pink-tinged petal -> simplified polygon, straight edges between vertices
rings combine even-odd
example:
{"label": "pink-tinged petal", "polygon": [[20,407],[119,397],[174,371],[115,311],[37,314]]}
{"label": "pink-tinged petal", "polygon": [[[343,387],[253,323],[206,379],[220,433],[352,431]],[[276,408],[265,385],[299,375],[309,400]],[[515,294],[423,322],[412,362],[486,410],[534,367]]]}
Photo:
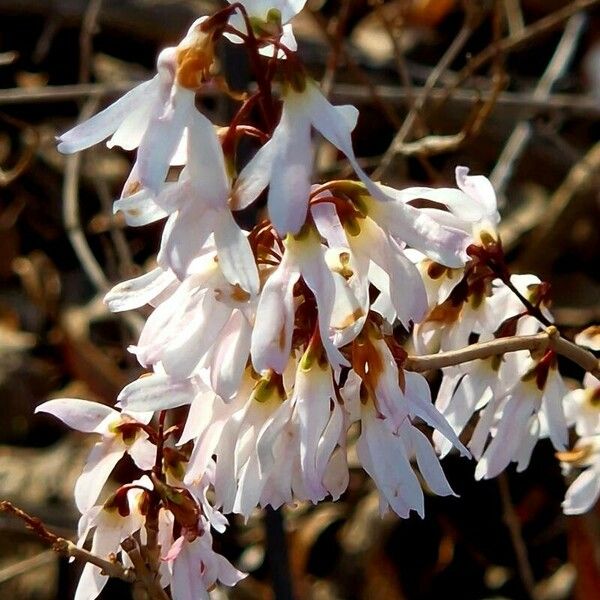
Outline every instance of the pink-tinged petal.
{"label": "pink-tinged petal", "polygon": [[129,454],[137,467],[143,471],[149,471],[154,467],[156,458],[156,446],[148,441],[148,439],[144,437],[138,437],[127,449],[127,454]]}
{"label": "pink-tinged petal", "polygon": [[258,435],[256,441],[256,451],[258,462],[259,473],[263,476],[268,476],[276,460],[274,453],[277,440],[290,420],[293,412],[294,406],[290,400],[286,400],[281,405],[265,423]]}
{"label": "pink-tinged petal", "polygon": [[542,400],[542,404],[541,411],[545,418],[549,436],[556,450],[565,450],[568,443],[568,428],[563,408],[563,399],[567,393],[567,389],[561,377],[555,369],[551,369],[547,381]]}
{"label": "pink-tinged petal", "polygon": [[497,205],[496,194],[490,181],[485,176],[468,176],[469,169],[467,167],[458,166],[455,171],[457,184],[460,189],[477,203],[479,204],[479,209],[488,220],[495,224],[499,223],[500,217],[497,211]]}
{"label": "pink-tinged petal", "polygon": [[[218,338],[222,330],[225,326],[232,312],[232,308],[214,298],[213,294],[209,291],[203,297],[195,312],[190,314],[190,319],[186,328],[176,332],[161,353],[161,358],[165,372],[176,378],[182,379],[190,376],[194,371],[203,355],[210,349]],[[185,327],[183,319],[180,324]]]}
{"label": "pink-tinged petal", "polygon": [[427,382],[423,376],[417,373],[405,371],[404,374],[406,385],[406,397],[409,402],[409,407],[411,414],[420,418],[447,438],[459,451],[463,456],[470,457],[470,453],[460,441],[450,425],[444,417],[431,402],[430,390]]}
{"label": "pink-tinged petal", "polygon": [[330,337],[330,325],[335,302],[335,283],[331,272],[325,263],[324,254],[324,249],[312,231],[308,238],[300,241],[294,240],[288,246],[287,250],[294,253],[294,260],[300,261],[300,269],[303,279],[314,295],[317,303],[318,317],[321,339],[331,365],[333,369],[343,366],[349,366],[348,361],[335,346]]}
{"label": "pink-tinged petal", "polygon": [[167,103],[166,108],[159,114],[153,116],[139,146],[136,163],[137,171],[141,185],[150,189],[153,193],[158,194],[164,182],[172,159],[183,135],[183,131],[195,111],[194,100],[195,92],[176,86],[176,90]]}
{"label": "pink-tinged petal", "polygon": [[238,310],[234,310],[227,324],[221,332],[215,348],[211,362],[210,375],[211,385],[217,394],[227,401],[237,392],[241,379],[247,363],[251,343],[252,327],[243,313]]}
{"label": "pink-tinged petal", "polygon": [[290,357],[295,310],[293,298],[293,289],[300,276],[299,272],[289,261],[286,252],[279,266],[268,278],[261,293],[257,308],[254,327],[251,339],[251,353],[253,366],[258,373],[270,368],[281,374],[285,369]]}
{"label": "pink-tinged petal", "polygon": [[217,565],[217,577],[219,582],[230,587],[235,585],[248,575],[238,570],[223,556],[215,553],[214,558]]}
{"label": "pink-tinged petal", "polygon": [[273,158],[268,197],[268,210],[270,218],[277,232],[283,237],[288,233],[297,234],[305,222],[310,192],[313,157],[313,152],[310,131],[310,122],[304,110],[301,99],[286,97],[280,122],[271,141],[277,140],[278,151]]}
{"label": "pink-tinged petal", "polygon": [[[432,201],[447,207],[455,217],[468,222],[473,222],[481,220],[486,214],[485,209],[471,197],[464,192],[453,188],[437,188],[415,187],[407,188],[399,190],[386,186],[380,186],[390,198],[405,203],[419,199]],[[433,209],[428,213],[435,219],[443,219],[446,213],[440,210]],[[449,219],[448,224],[456,223],[456,219]],[[443,224],[443,221],[437,221]]]}
{"label": "pink-tinged petal", "polygon": [[175,540],[171,546],[166,554],[161,559],[168,562],[175,560],[179,555],[182,549],[185,542],[185,536],[181,536]]}
{"label": "pink-tinged petal", "polygon": [[159,82],[155,82],[155,84],[147,88],[144,96],[143,101],[137,103],[134,109],[126,116],[110,139],[107,142],[107,147],[112,148],[117,145],[125,150],[133,150],[138,147],[146,130],[156,103],[160,97]]}
{"label": "pink-tinged petal", "polygon": [[466,258],[465,250],[470,240],[470,235],[463,231],[449,227],[440,226],[433,218],[424,212],[407,204],[395,201],[385,194],[381,188],[363,176],[361,179],[372,196],[378,201],[370,205],[369,213],[372,218],[385,229],[397,240],[405,243],[422,252],[435,261],[450,267],[460,267],[464,265]]}
{"label": "pink-tinged petal", "polygon": [[309,498],[312,502],[317,502],[325,497],[326,491],[322,483],[324,472],[317,469],[317,457],[319,444],[331,415],[330,408],[331,399],[334,395],[330,369],[322,370],[319,365],[315,365],[307,372],[303,372],[302,366],[299,366],[296,381],[295,395],[299,422],[300,458],[303,475]]}
{"label": "pink-tinged petal", "polygon": [[394,240],[389,239],[387,267],[388,266],[390,296],[398,319],[408,328],[410,321],[417,322],[424,317],[428,309],[427,294],[421,277],[417,269],[407,258]]}
{"label": "pink-tinged petal", "polygon": [[258,150],[256,154],[242,170],[235,182],[232,193],[231,206],[232,210],[240,210],[245,208],[255,201],[269,183],[273,166],[275,155],[279,152],[282,141],[276,130],[274,137]]}
{"label": "pink-tinged petal", "polygon": [[59,137],[58,150],[63,153],[73,153],[89,147],[103,140],[115,132],[124,120],[141,105],[147,102],[148,94],[153,96],[154,90],[158,85],[158,76],[137,86],[114,103],[90,119],[78,125]]}
{"label": "pink-tinged petal", "polygon": [[195,378],[197,384],[200,389],[190,406],[188,414],[184,428],[177,445],[182,445],[193,439],[199,437],[207,427],[213,418],[214,406],[217,400],[213,391],[208,388],[203,382],[199,381],[199,378]]}
{"label": "pink-tinged petal", "polygon": [[362,421],[364,428],[358,441],[357,448],[359,458],[365,469],[373,479],[381,495],[387,504],[400,516],[404,518],[408,517],[411,510],[415,510],[422,518],[424,514],[424,499],[421,487],[410,463],[400,439],[387,429],[385,422],[375,416],[374,411],[370,412]]}
{"label": "pink-tinged petal", "polygon": [[352,162],[356,162],[352,146],[351,133],[357,123],[358,111],[354,106],[332,106],[319,90],[314,82],[308,80],[303,101],[309,104],[309,111],[312,122],[315,128],[331,143],[344,153]]}
{"label": "pink-tinged petal", "polygon": [[410,431],[412,446],[416,456],[418,468],[430,489],[436,494],[441,496],[456,495],[452,489],[443,471],[438,458],[435,453],[429,441],[425,435],[415,427],[410,426]]}
{"label": "pink-tinged petal", "polygon": [[84,567],[80,577],[76,591],[74,596],[74,600],[94,600],[98,597],[108,581],[108,576],[102,574],[100,568],[88,563]]}
{"label": "pink-tinged petal", "polygon": [[530,426],[530,422],[534,409],[533,402],[529,399],[521,396],[517,397],[513,396],[507,403],[502,413],[495,436],[486,449],[478,463],[475,472],[475,479],[487,479],[495,477],[505,469],[515,457],[524,435],[527,435]]}
{"label": "pink-tinged petal", "polygon": [[562,505],[564,513],[568,515],[573,515],[585,513],[594,505],[600,495],[600,473],[597,467],[592,467],[582,472],[569,487],[567,491]]}
{"label": "pink-tinged petal", "polygon": [[36,414],[41,412],[51,414],[61,420],[68,426],[76,430],[88,433],[104,433],[106,420],[112,416],[117,421],[120,416],[118,412],[111,408],[99,403],[84,400],[68,398],[62,398],[48,401],[38,406],[35,410]]}
{"label": "pink-tinged petal", "polygon": [[113,202],[113,212],[116,213],[120,211],[123,213],[126,223],[130,226],[143,226],[167,217],[168,215],[155,201],[153,194],[148,189],[143,189],[131,195],[122,198]]}
{"label": "pink-tinged petal", "polygon": [[330,202],[319,202],[311,206],[311,213],[316,227],[319,233],[326,241],[329,248],[349,248],[348,240],[334,204]]}
{"label": "pink-tinged petal", "polygon": [[536,444],[540,436],[540,423],[538,419],[532,419],[529,428],[525,433],[516,454],[514,458],[517,463],[517,472],[523,472],[529,465],[530,459]]}
{"label": "pink-tinged petal", "polygon": [[201,575],[202,563],[193,556],[185,546],[180,552],[172,564],[171,593],[174,600],[209,600],[209,595],[203,582]]}
{"label": "pink-tinged petal", "polygon": [[182,281],[185,277],[187,270],[194,258],[201,254],[202,248],[215,228],[219,212],[200,206],[188,205],[169,217],[163,231],[161,245],[157,259],[158,264],[166,269],[171,268]]}
{"label": "pink-tinged petal", "polygon": [[74,495],[76,504],[78,508],[82,513],[89,509],[94,505],[104,486],[114,468],[125,452],[126,448],[122,441],[116,438],[109,438],[97,443],[92,449],[87,459],[82,473],[76,482]]}
{"label": "pink-tinged petal", "polygon": [[257,294],[260,286],[257,266],[247,237],[237,224],[229,210],[225,208],[219,212],[219,216],[215,225],[214,238],[220,265],[224,277],[233,285],[238,285],[244,290],[253,295]]}
{"label": "pink-tinged petal", "polygon": [[165,410],[192,403],[196,390],[191,380],[177,380],[166,374],[158,373],[144,375],[126,386],[120,393],[117,399],[120,407],[126,410],[143,411],[150,411]]}
{"label": "pink-tinged petal", "polygon": [[149,303],[176,281],[175,275],[170,271],[166,271],[158,267],[136,278],[119,283],[108,292],[104,298],[104,302],[112,312],[119,312],[134,309]]}
{"label": "pink-tinged petal", "polygon": [[229,184],[222,149],[212,124],[204,115],[195,110],[188,126],[188,163],[187,167],[190,179],[197,193],[205,204],[213,208],[217,209],[226,207],[229,196]]}

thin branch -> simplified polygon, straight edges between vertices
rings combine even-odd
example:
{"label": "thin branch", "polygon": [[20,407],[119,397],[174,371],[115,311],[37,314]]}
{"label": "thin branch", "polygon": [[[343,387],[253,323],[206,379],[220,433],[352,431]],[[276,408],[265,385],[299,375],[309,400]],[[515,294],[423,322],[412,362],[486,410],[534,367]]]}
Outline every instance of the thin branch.
{"label": "thin branch", "polygon": [[381,178],[386,172],[400,148],[410,134],[418,116],[423,110],[431,92],[441,77],[461,51],[479,22],[479,18],[475,18],[475,11],[471,10],[466,14],[464,22],[459,32],[436,66],[431,72],[412,107],[383,157],[379,166],[372,175],[376,179]]}
{"label": "thin branch", "polygon": [[535,580],[530,562],[526,545],[522,535],[521,525],[517,514],[514,507],[510,493],[508,479],[505,473],[501,473],[498,477],[498,483],[503,510],[504,521],[509,531],[514,551],[520,578],[527,593],[530,599],[535,600],[537,596],[535,588]]}
{"label": "thin branch", "polygon": [[82,84],[89,82],[91,73],[91,67],[93,47],[93,38],[95,34],[98,16],[102,5],[102,0],[89,0],[83,18],[79,37],[80,51],[79,80]]}
{"label": "thin branch", "polygon": [[137,578],[145,588],[151,600],[170,600],[167,594],[160,584],[160,578],[157,572],[151,572],[148,568],[141,553],[139,543],[132,537],[127,537],[121,544],[122,549],[127,553],[133,564]]}
{"label": "thin branch", "polygon": [[[535,99],[543,100],[549,97],[552,88],[558,79],[563,76],[578,46],[578,42],[586,22],[586,16],[580,13],[572,16],[568,21],[560,41],[557,46],[553,56],[534,90],[533,95]],[[497,193],[501,194],[511,176],[515,163],[519,159],[531,136],[533,126],[527,121],[523,120],[518,123],[508,139],[493,171],[490,176],[490,180]]]}
{"label": "thin branch", "polygon": [[517,50],[533,39],[558,27],[575,13],[589,9],[600,4],[600,0],[576,0],[566,6],[542,18],[521,30],[516,34],[510,36],[488,46],[481,52],[471,59],[468,63],[457,75],[456,81],[446,92],[446,96],[450,96],[453,90],[461,84],[480,68],[489,62],[499,53],[506,53]]}
{"label": "thin branch", "polygon": [[56,553],[52,550],[47,550],[13,564],[10,565],[0,570],[0,584],[4,583],[14,578],[38,569],[52,562],[56,561]]}
{"label": "thin branch", "polygon": [[136,573],[130,569],[126,569],[121,563],[112,561],[99,557],[84,549],[79,547],[71,541],[58,536],[46,528],[40,519],[34,517],[7,501],[2,501],[0,504],[0,512],[5,512],[11,514],[24,522],[27,528],[32,531],[45,542],[52,545],[53,550],[65,556],[74,558],[94,565],[100,568],[104,574],[110,577],[122,579],[127,582],[134,582],[136,579]]}
{"label": "thin branch", "polygon": [[525,350],[535,351],[550,349],[574,362],[596,377],[600,376],[600,361],[592,353],[560,336],[556,327],[550,326],[543,332],[534,335],[505,337],[486,342],[472,344],[462,349],[421,356],[408,356],[403,365],[406,370],[419,372],[453,366],[474,360],[488,358],[510,352]]}
{"label": "thin branch", "polygon": [[[140,81],[130,81],[111,84],[99,83],[49,86],[26,88],[11,88],[0,90],[0,105],[73,101],[94,97],[100,99],[113,97],[131,90]],[[536,99],[531,92],[502,91],[495,102],[498,107],[518,110],[520,115],[534,115],[543,112],[563,112],[570,115],[593,118],[600,116],[600,105],[593,95],[560,93],[553,94],[546,100]],[[371,101],[371,90],[363,85],[339,83],[332,88],[331,99],[335,102],[347,102],[362,103]],[[408,96],[421,93],[422,87],[412,87],[409,91],[405,86],[371,85],[378,97],[383,101],[394,106],[404,105]],[[479,99],[485,101],[492,95],[491,86],[482,85],[483,90],[458,89],[446,100],[451,104],[461,106],[470,106]],[[444,89],[434,89],[429,92],[430,100],[437,102],[445,98],[447,93]],[[215,90],[210,88],[196,92],[202,97],[213,97],[219,93]],[[248,92],[254,91],[251,85]],[[278,86],[274,85],[275,92]]]}

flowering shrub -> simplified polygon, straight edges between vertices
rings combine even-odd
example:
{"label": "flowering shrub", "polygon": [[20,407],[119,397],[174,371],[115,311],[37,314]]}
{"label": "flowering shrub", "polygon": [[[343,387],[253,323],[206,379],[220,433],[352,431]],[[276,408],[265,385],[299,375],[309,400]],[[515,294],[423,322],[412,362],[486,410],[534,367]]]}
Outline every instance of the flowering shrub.
{"label": "flowering shrub", "polygon": [[[497,228],[500,219],[491,182],[461,166],[456,169],[456,188],[391,188],[371,180],[356,159],[350,138],[359,114],[353,106],[332,106],[302,67],[289,20],[302,9],[304,1],[243,1],[194,22],[179,45],[160,52],[156,75],[101,112],[60,137],[59,151],[74,153],[110,137],[108,145],[137,150],[137,159],[115,207],[135,227],[166,218],[156,269],[118,285],[104,299],[112,311],[130,310],[148,304],[154,307],[132,352],[148,373],[122,389],[115,409],[70,397],[43,403],[36,411],[52,414],[79,431],[100,434],[75,488],[81,547],[93,531],[91,550],[76,593],[76,600],[95,599],[107,581],[110,570],[89,556],[120,563],[143,582],[152,598],[205,598],[216,583],[232,586],[244,576],[212,548],[212,530],[224,532],[230,512],[248,517],[255,508],[340,498],[349,483],[347,452],[350,430],[360,463],[379,489],[381,512],[424,515],[424,487],[438,495],[455,495],[439,459],[454,450],[477,461],[476,478],[494,478],[512,462],[525,470],[537,440],[548,437],[568,471],[584,467],[567,492],[563,508],[568,515],[588,510],[600,493],[600,407],[599,366],[593,354],[561,337],[551,320],[548,286],[533,275],[513,275],[507,269]],[[194,105],[197,91],[210,87],[229,93],[215,66],[217,43],[243,44],[253,68],[258,90],[246,96],[229,124],[218,128]],[[349,159],[355,179],[312,182],[314,130]],[[142,474],[107,497],[101,492],[112,470],[127,452]],[[587,369],[584,389],[568,392],[556,367],[559,353]],[[268,216],[248,232],[238,226],[235,213],[255,203],[266,192]],[[441,388],[434,400],[422,371],[443,368]],[[242,137],[254,139],[258,150],[244,165],[237,151]],[[188,405],[186,423],[171,422],[169,410]],[[463,430],[476,414],[476,426],[467,440]],[[581,437],[569,451],[569,426]],[[597,350],[592,334],[582,336],[581,343]],[[262,127],[250,123],[253,111],[261,115]],[[408,344],[400,344],[399,329],[411,336]]]}

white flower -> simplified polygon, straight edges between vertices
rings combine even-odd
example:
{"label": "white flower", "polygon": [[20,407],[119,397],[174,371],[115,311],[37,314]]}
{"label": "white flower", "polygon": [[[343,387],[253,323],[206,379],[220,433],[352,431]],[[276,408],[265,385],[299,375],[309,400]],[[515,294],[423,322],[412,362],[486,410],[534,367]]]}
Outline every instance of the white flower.
{"label": "white flower", "polygon": [[596,434],[591,436],[584,436],[578,440],[572,452],[563,454],[564,459],[569,461],[562,464],[568,473],[575,467],[583,467],[584,469],[576,478],[568,488],[562,506],[565,514],[572,515],[585,513],[592,508],[600,495],[600,436]]}
{"label": "white flower", "polygon": [[[140,487],[152,490],[152,484],[149,477],[145,476],[130,485],[138,486],[127,490],[123,498],[118,503],[113,496],[102,506],[93,506],[86,510],[79,521],[79,546],[83,545],[90,531],[94,529],[92,544],[90,551],[95,556],[109,560],[111,554],[117,554],[121,551],[120,544],[123,540],[143,527],[145,518],[141,511],[141,506],[146,500],[144,491]],[[100,568],[90,563],[86,563],[80,577],[75,595],[75,600],[94,600],[100,593],[108,581],[108,575],[101,572]]]}
{"label": "white flower", "polygon": [[148,441],[147,436],[136,423],[147,424],[152,417],[153,412],[129,413],[121,413],[99,403],[69,398],[46,401],[35,409],[36,413],[42,412],[54,415],[70,427],[83,432],[100,434],[103,438],[95,444],[87,458],[84,470],[76,482],[75,491],[75,499],[78,509],[83,513],[93,506],[115,466],[125,453],[129,454],[141,470],[148,470],[153,466],[155,457],[155,446]]}
{"label": "white flower", "polygon": [[367,191],[375,200],[369,204],[369,215],[395,239],[421,250],[432,258],[450,266],[461,266],[465,261],[466,235],[454,227],[442,226],[424,212],[396,199],[389,190],[372,182],[358,164],[352,147],[351,134],[359,114],[353,106],[332,106],[319,91],[314,81],[306,78],[304,90],[298,91],[288,88],[284,94],[281,120],[272,137],[257,153],[241,172],[234,186],[234,207],[241,208],[248,206],[269,184],[268,203],[269,215],[279,234],[297,233],[305,222],[310,194],[313,153],[310,134],[312,126],[338,149],[346,155]]}
{"label": "white flower", "polygon": [[590,373],[586,373],[583,380],[583,389],[574,390],[567,394],[564,399],[565,414],[569,425],[575,425],[575,431],[580,436],[591,436],[600,434],[600,381]]}
{"label": "white flower", "polygon": [[214,551],[212,547],[212,536],[207,522],[202,520],[202,533],[189,542],[183,534],[172,545],[162,560],[168,561],[171,576],[170,583],[173,600],[209,600],[209,592],[217,582],[230,586],[234,585],[246,576],[246,575],[233,567],[226,558]]}

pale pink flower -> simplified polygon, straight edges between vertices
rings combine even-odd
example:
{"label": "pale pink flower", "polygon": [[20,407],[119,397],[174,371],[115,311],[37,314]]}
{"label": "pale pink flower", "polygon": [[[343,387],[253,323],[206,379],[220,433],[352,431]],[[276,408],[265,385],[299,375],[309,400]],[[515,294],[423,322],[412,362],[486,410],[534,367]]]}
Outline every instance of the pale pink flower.
{"label": "pale pink flower", "polygon": [[564,401],[565,414],[569,425],[574,425],[576,433],[580,436],[591,436],[600,434],[600,381],[590,373],[586,373],[583,380],[583,389],[574,390],[570,392],[565,396]]}
{"label": "pale pink flower", "polygon": [[600,496],[600,437],[596,431],[595,435],[581,437],[577,442],[572,452],[574,457],[562,463],[565,474],[569,474],[574,468],[583,468],[582,472],[576,477],[567,490],[562,506],[566,515],[575,515],[584,513],[591,509]]}
{"label": "pale pink flower", "polygon": [[71,428],[88,433],[96,433],[102,436],[102,440],[95,444],[87,458],[83,471],[75,484],[75,499],[78,509],[83,513],[92,507],[98,498],[107,480],[115,466],[125,453],[129,454],[140,469],[148,470],[153,466],[155,457],[155,446],[148,441],[147,434],[134,425],[138,422],[146,425],[152,417],[153,412],[121,413],[104,405],[94,402],[69,398],[63,398],[45,402],[36,408],[35,413],[45,412],[58,418]]}
{"label": "pale pink flower", "polygon": [[[79,521],[79,540],[78,545],[83,546],[90,531],[94,530],[90,552],[94,555],[108,560],[111,554],[117,554],[121,551],[120,544],[124,539],[143,528],[145,518],[140,509],[143,499],[144,491],[138,487],[127,490],[125,502],[129,513],[124,516],[120,513],[117,506],[109,501],[102,506],[93,506],[86,510]],[[90,563],[86,563],[80,577],[74,599],[79,600],[94,600],[100,593],[108,581],[108,575],[102,573],[100,568]],[[148,490],[152,490],[152,484],[149,477],[145,476],[133,482],[132,485],[144,487]]]}
{"label": "pale pink flower", "polygon": [[213,550],[212,545],[212,536],[207,522],[202,519],[201,534],[190,541],[183,535],[176,540],[163,558],[169,565],[171,593],[174,600],[209,600],[209,591],[219,582],[227,586],[233,586],[247,575],[239,571],[224,557]]}

